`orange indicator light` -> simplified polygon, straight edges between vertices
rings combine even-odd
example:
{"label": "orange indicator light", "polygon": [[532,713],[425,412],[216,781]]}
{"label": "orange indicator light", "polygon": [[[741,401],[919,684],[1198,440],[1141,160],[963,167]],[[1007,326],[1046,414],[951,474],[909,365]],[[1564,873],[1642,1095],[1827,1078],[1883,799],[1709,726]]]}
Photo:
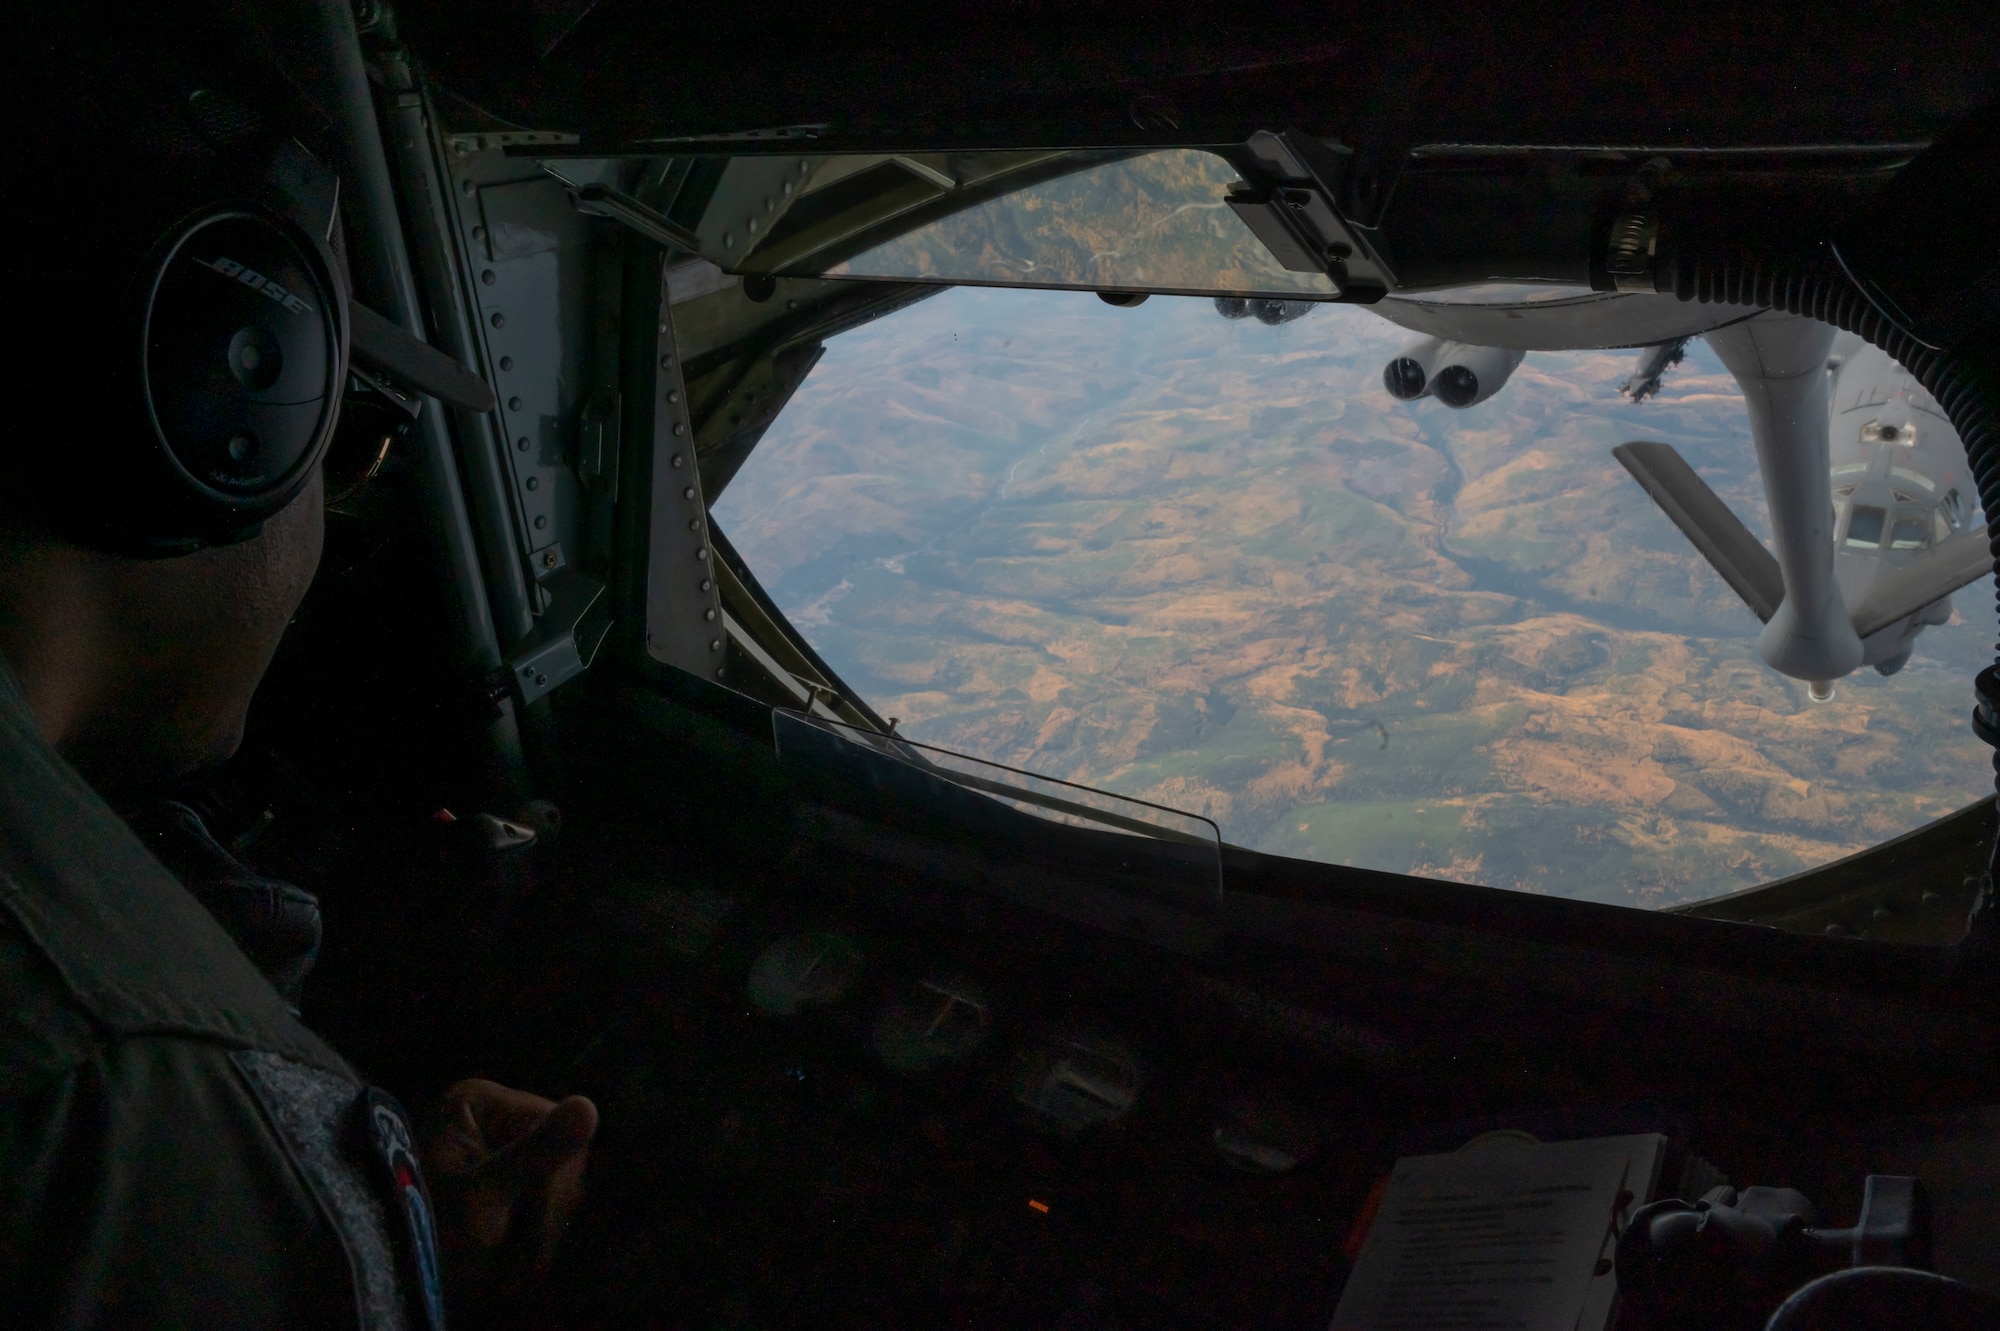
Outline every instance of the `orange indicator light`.
{"label": "orange indicator light", "polygon": [[1042,1201],[1034,1199],[1029,1199],[1028,1206],[1032,1209],[1040,1213],[1047,1214],[1050,1209],[1048,1204]]}

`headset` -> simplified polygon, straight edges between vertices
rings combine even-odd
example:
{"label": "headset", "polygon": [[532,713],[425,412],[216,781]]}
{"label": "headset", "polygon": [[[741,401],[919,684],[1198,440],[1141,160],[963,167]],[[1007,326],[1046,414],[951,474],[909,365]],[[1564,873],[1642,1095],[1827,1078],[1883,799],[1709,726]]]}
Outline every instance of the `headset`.
{"label": "headset", "polygon": [[8,359],[25,370],[28,393],[58,392],[74,405],[57,426],[61,439],[30,443],[17,454],[49,521],[67,538],[120,555],[161,559],[249,539],[300,495],[334,446],[346,403],[364,461],[381,462],[391,437],[408,429],[428,396],[475,413],[494,409],[492,389],[472,371],[353,299],[340,238],[340,176],[297,140],[267,131],[262,115],[220,93],[198,90],[181,101],[182,116],[163,115],[135,170],[92,158],[88,186],[34,196],[33,244],[8,246],[14,298],[50,330]]}
{"label": "headset", "polygon": [[78,357],[87,385],[109,367],[111,383],[78,405],[91,416],[66,424],[64,446],[46,451],[61,526],[90,545],[137,557],[167,557],[249,538],[305,488],[333,439],[349,375],[350,308],[344,264],[336,253],[339,177],[299,144],[288,139],[183,156],[122,186],[117,209],[99,208],[99,224],[82,229],[84,255],[70,254],[90,275],[76,285],[97,298],[84,319],[57,319],[64,337],[86,342],[111,334],[110,355],[99,361],[80,346],[45,348],[38,359]]}

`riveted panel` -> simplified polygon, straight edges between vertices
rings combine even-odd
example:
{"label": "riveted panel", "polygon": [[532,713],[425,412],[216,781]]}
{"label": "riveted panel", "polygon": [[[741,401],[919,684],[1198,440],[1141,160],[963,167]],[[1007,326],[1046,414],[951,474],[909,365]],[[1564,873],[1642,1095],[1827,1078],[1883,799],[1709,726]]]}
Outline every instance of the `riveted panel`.
{"label": "riveted panel", "polygon": [[799,156],[736,157],[728,161],[695,229],[702,240],[704,254],[726,268],[732,268],[754,249],[809,181],[816,160]]}
{"label": "riveted panel", "polygon": [[512,512],[521,551],[537,578],[562,566],[561,542],[578,534],[583,494],[570,464],[575,452],[574,434],[585,407],[593,235],[590,222],[574,210],[561,183],[516,158],[457,135],[451,141],[450,190],[458,244],[464,256],[474,323],[499,402],[494,417],[506,462]]}
{"label": "riveted panel", "polygon": [[646,642],[651,657],[710,679],[723,677],[727,638],[708,535],[707,518],[678,349],[675,340],[666,272],[660,278],[658,334],[655,346],[653,419],[646,602]]}
{"label": "riveted panel", "polygon": [[475,254],[473,286],[500,400],[499,410],[526,550],[535,555],[558,540],[578,502],[574,476],[564,465],[582,403],[571,400],[584,375],[585,330],[581,307],[590,288],[589,223],[571,207],[560,181],[543,176],[482,186],[477,195],[487,261]]}

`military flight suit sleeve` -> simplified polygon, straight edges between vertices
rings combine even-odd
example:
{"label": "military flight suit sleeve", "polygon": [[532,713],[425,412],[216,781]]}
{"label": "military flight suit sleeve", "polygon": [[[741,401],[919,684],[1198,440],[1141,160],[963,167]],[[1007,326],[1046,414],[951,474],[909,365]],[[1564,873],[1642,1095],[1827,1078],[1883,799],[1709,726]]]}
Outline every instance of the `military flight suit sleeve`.
{"label": "military flight suit sleeve", "polygon": [[54,986],[34,973],[41,959],[0,922],[0,1273],[0,1320],[26,1327],[300,1328],[357,1326],[356,1293],[344,1249],[282,1146],[229,1050],[213,1041],[179,1035],[107,1037]]}
{"label": "military flight suit sleeve", "polygon": [[352,1068],[306,1027],[216,918],[40,736],[8,672],[0,663],[0,1326],[274,1328],[336,1326],[378,1331],[443,1328],[435,1237],[408,1124],[391,1100],[363,1086]]}

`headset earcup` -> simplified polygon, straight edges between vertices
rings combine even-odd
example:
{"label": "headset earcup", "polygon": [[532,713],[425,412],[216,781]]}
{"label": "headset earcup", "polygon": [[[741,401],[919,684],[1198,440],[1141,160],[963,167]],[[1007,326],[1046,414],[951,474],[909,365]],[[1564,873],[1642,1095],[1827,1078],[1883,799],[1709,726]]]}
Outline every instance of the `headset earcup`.
{"label": "headset earcup", "polygon": [[122,411],[72,425],[60,484],[78,537],[116,553],[159,558],[242,539],[290,502],[308,481],[333,435],[346,378],[348,325],[346,293],[330,251],[279,209],[253,195],[213,200],[181,212],[145,252],[122,298]]}
{"label": "headset earcup", "polygon": [[261,521],[283,507],[301,488],[331,437],[346,376],[346,303],[328,256],[298,226],[266,210],[236,206],[209,210],[186,221],[162,244],[140,280],[145,284],[140,388],[156,458],[152,469],[176,489],[181,513],[168,513],[169,525],[210,539]]}

